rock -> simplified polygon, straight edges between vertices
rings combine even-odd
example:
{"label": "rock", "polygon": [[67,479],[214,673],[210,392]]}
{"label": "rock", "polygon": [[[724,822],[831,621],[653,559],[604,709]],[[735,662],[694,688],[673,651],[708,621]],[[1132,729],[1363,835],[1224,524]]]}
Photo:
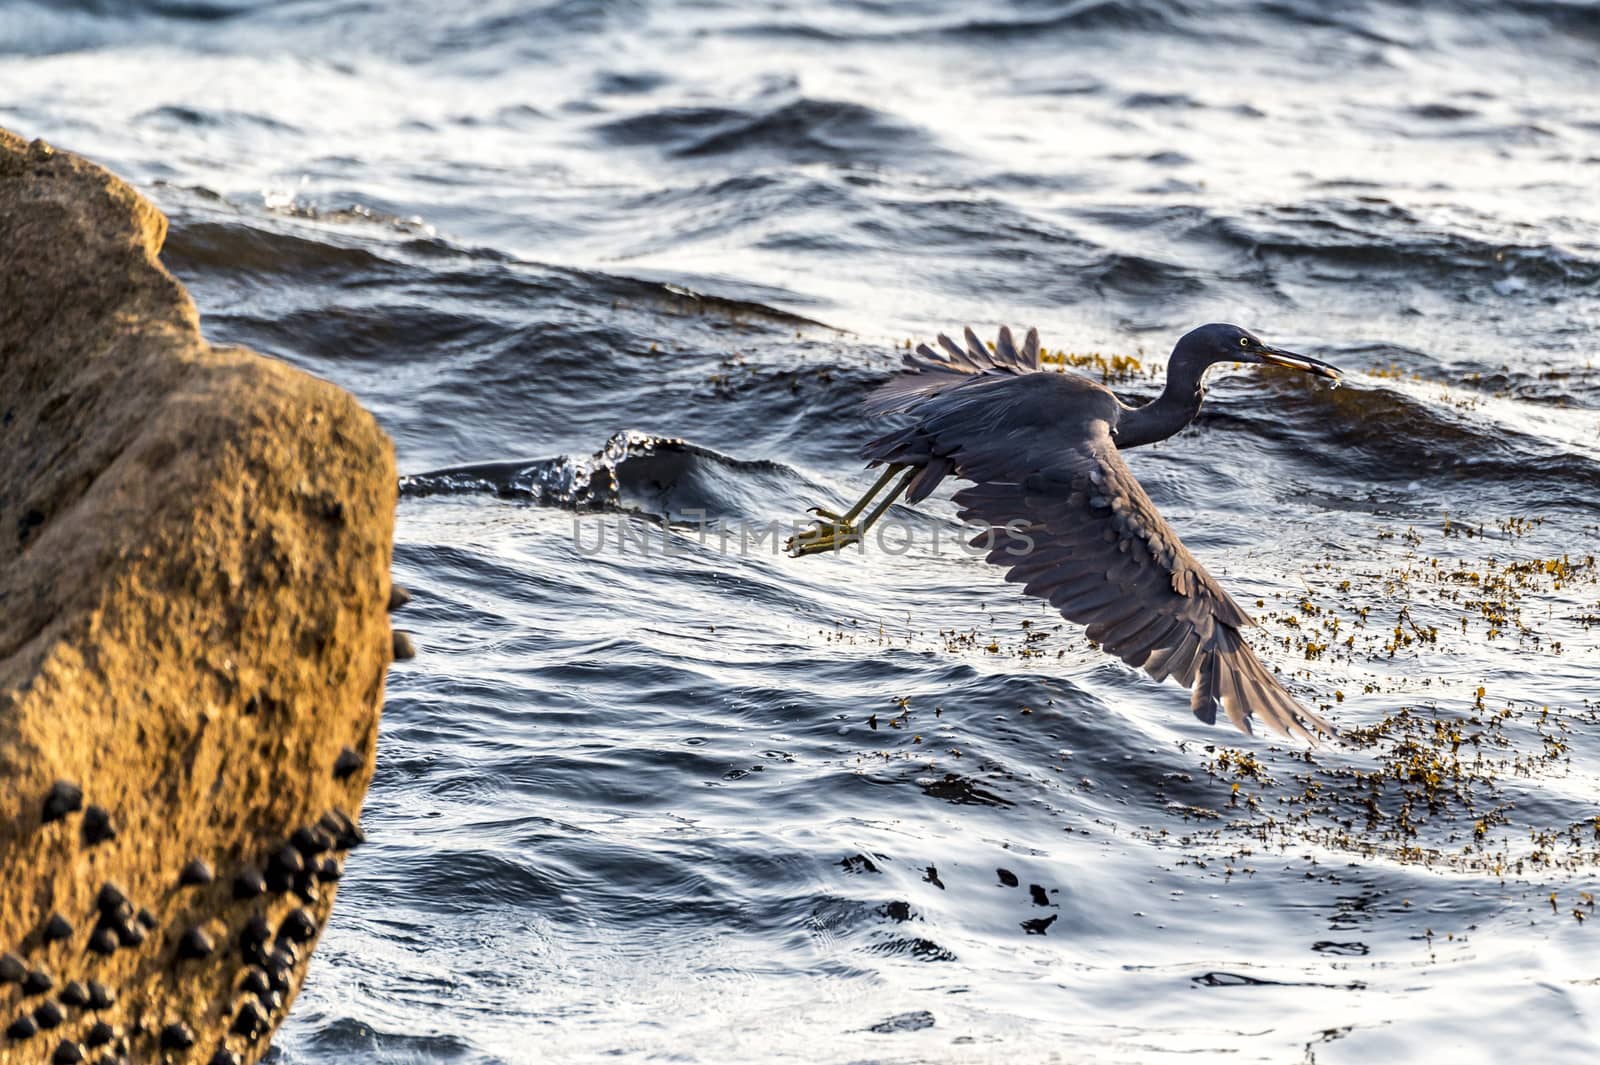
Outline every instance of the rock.
{"label": "rock", "polygon": [[116,838],[116,827],[108,811],[98,805],[90,805],[84,812],[81,827],[82,836],[86,846],[91,846]]}
{"label": "rock", "polygon": [[280,947],[271,952],[265,959],[263,964],[268,974],[269,984],[273,991],[283,994],[292,986],[296,959],[292,952],[284,947]]}
{"label": "rock", "polygon": [[[209,957],[215,951],[215,941],[203,928],[195,927],[185,932],[179,941],[176,951],[176,957],[181,960],[197,960]],[[295,913],[303,912],[297,909]]]}
{"label": "rock", "polygon": [[317,826],[301,826],[294,831],[289,842],[307,858],[326,852],[334,846],[331,834]]}
{"label": "rock", "polygon": [[46,943],[50,943],[70,939],[73,932],[73,924],[59,913],[53,913],[46,922],[43,929],[43,938]]}
{"label": "rock", "polygon": [[91,934],[88,945],[89,950],[96,954],[107,956],[114,954],[119,946],[119,939],[113,926],[102,923],[95,928]]}
{"label": "rock", "polygon": [[163,1028],[160,1034],[160,1047],[164,1050],[185,1050],[193,1046],[196,1041],[196,1034],[190,1026],[183,1022],[174,1022]]}
{"label": "rock", "polygon": [[358,825],[339,808],[333,808],[323,814],[318,823],[333,836],[337,849],[348,851],[365,843],[365,835]]}
{"label": "rock", "polygon": [[179,883],[184,886],[197,886],[211,883],[214,879],[214,874],[210,866],[203,859],[195,858],[190,861],[180,870]]}
{"label": "rock", "polygon": [[344,747],[334,761],[332,772],[336,779],[343,780],[360,771],[365,765],[365,759],[358,753],[350,747]]}
{"label": "rock", "polygon": [[261,874],[253,869],[244,869],[233,881],[233,897],[237,900],[246,900],[255,898],[265,893],[266,889],[266,884]]}
{"label": "rock", "polygon": [[293,888],[295,894],[303,903],[314,904],[321,898],[314,866],[309,865],[304,871],[294,878]]}
{"label": "rock", "polygon": [[302,907],[292,910],[285,918],[279,928],[279,937],[293,943],[302,944],[310,941],[316,937],[317,929],[314,919],[308,910]]}
{"label": "rock", "polygon": [[[94,1021],[119,1032],[109,1059],[153,1062],[182,1047],[201,1045],[205,1056],[228,1041],[241,958],[227,948],[170,966],[184,931],[201,927],[228,945],[257,911],[276,929],[303,900],[279,895],[236,900],[231,885],[331,809],[358,814],[370,777],[385,678],[394,644],[387,612],[396,476],[390,444],[369,415],[339,388],[247,351],[206,344],[190,297],[158,261],[167,221],[131,187],[81,158],[0,132],[0,601],[0,1007],[32,1014],[42,992],[60,981],[86,983]],[[44,1065],[57,1048],[39,1038],[0,1045],[5,1065]],[[174,890],[183,860],[203,854],[220,881]],[[292,1003],[314,939],[273,982]],[[50,912],[87,934],[46,943],[38,927]],[[328,883],[306,908],[320,931],[333,903],[336,883]],[[267,1051],[275,1010],[257,1041],[234,1048],[252,1065]],[[342,851],[360,831],[344,813],[327,832]],[[346,779],[328,771],[345,748],[367,753]],[[82,1040],[92,1021],[75,1014],[61,1034]]]}
{"label": "rock", "polygon": [[240,1007],[234,1019],[231,1031],[253,1042],[270,1027],[270,1022],[265,1012],[254,1002],[246,1000]]}
{"label": "rock", "polygon": [[8,952],[0,955],[0,983],[21,983],[26,975],[26,966],[22,958],[14,952]]}
{"label": "rock", "polygon": [[265,879],[270,890],[280,894],[291,890],[296,876],[305,871],[305,860],[301,852],[292,846],[285,845],[273,853],[267,862]]}
{"label": "rock", "polygon": [[253,965],[261,964],[267,956],[266,945],[271,935],[270,927],[265,918],[258,914],[248,919],[238,934],[238,939],[241,956],[246,963]]}
{"label": "rock", "polygon": [[131,903],[119,886],[112,882],[108,881],[103,883],[96,897],[96,907],[101,916],[111,921],[124,922],[131,919],[134,911]]}
{"label": "rock", "polygon": [[42,814],[42,820],[48,823],[62,819],[68,814],[82,808],[83,793],[78,786],[66,780],[57,780],[51,787],[45,797]]}

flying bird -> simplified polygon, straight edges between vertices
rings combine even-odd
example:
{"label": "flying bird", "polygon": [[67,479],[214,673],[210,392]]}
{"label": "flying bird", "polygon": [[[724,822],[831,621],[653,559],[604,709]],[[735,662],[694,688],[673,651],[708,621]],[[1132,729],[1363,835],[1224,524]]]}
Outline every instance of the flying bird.
{"label": "flying bird", "polygon": [[868,492],[843,514],[814,507],[818,520],[788,543],[795,556],[835,550],[858,540],[902,494],[909,504],[925,499],[948,475],[971,483],[953,494],[962,521],[988,529],[971,542],[1028,594],[1047,600],[1105,650],[1160,681],[1172,678],[1191,690],[1191,708],[1199,719],[1213,725],[1219,712],[1247,734],[1256,718],[1281,734],[1316,744],[1317,734],[1338,735],[1331,723],[1300,705],[1252,652],[1241,633],[1255,623],[1184,546],[1125,463],[1121,451],[1169,438],[1195,419],[1206,393],[1205,372],[1218,363],[1253,363],[1289,367],[1338,383],[1341,371],[1319,360],[1273,347],[1233,324],[1207,324],[1182,336],[1168,360],[1164,392],[1142,407],[1125,404],[1107,388],[1081,375],[1042,368],[1038,332],[1030,329],[1019,349],[1006,327],[990,349],[968,328],[965,349],[941,334],[939,351],[925,344],[904,356],[904,372],[881,385],[865,403],[871,415],[909,415],[910,424],[873,440],[861,450],[870,467],[888,467]]}

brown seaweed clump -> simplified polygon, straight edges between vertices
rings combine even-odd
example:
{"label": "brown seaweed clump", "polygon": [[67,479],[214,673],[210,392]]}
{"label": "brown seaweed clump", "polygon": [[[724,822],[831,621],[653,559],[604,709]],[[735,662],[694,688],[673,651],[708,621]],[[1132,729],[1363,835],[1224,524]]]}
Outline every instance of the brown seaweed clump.
{"label": "brown seaweed clump", "polygon": [[1310,844],[1348,855],[1503,879],[1591,876],[1600,864],[1600,823],[1589,800],[1562,802],[1562,784],[1572,772],[1572,746],[1600,726],[1600,702],[1577,694],[1562,705],[1531,698],[1526,686],[1504,691],[1471,680],[1489,659],[1511,655],[1528,675],[1569,676],[1600,619],[1600,568],[1593,554],[1547,550],[1562,545],[1556,531],[1549,545],[1528,543],[1544,520],[1517,516],[1479,523],[1445,518],[1437,538],[1413,528],[1377,534],[1393,553],[1377,573],[1330,561],[1314,565],[1304,595],[1288,596],[1261,616],[1284,648],[1319,663],[1308,676],[1342,672],[1351,691],[1335,690],[1333,701],[1348,722],[1341,745],[1324,752],[1214,748],[1204,767],[1227,788],[1214,802],[1173,806],[1197,826],[1177,841],[1186,848],[1239,858],[1250,853]]}

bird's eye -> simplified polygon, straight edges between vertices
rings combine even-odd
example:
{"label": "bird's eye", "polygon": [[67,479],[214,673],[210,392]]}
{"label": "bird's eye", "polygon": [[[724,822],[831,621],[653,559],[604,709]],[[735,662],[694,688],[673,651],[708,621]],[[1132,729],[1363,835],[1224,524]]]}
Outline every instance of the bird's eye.
{"label": "bird's eye", "polygon": [[1240,346],[1247,349],[1250,345],[1250,339],[1247,337],[1241,337],[1239,341]]}

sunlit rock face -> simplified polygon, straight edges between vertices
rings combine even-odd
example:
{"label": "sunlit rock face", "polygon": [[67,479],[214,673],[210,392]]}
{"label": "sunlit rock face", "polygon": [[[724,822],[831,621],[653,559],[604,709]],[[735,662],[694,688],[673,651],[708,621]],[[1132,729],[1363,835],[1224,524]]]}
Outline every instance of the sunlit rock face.
{"label": "sunlit rock face", "polygon": [[0,961],[0,1063],[127,1061],[256,1062],[292,1002],[331,906],[345,855],[363,839],[357,823],[373,765],[385,675],[396,640],[387,616],[396,473],[390,441],[343,390],[245,350],[210,347],[186,291],[158,262],[167,220],[124,182],[78,157],[0,130]]}

